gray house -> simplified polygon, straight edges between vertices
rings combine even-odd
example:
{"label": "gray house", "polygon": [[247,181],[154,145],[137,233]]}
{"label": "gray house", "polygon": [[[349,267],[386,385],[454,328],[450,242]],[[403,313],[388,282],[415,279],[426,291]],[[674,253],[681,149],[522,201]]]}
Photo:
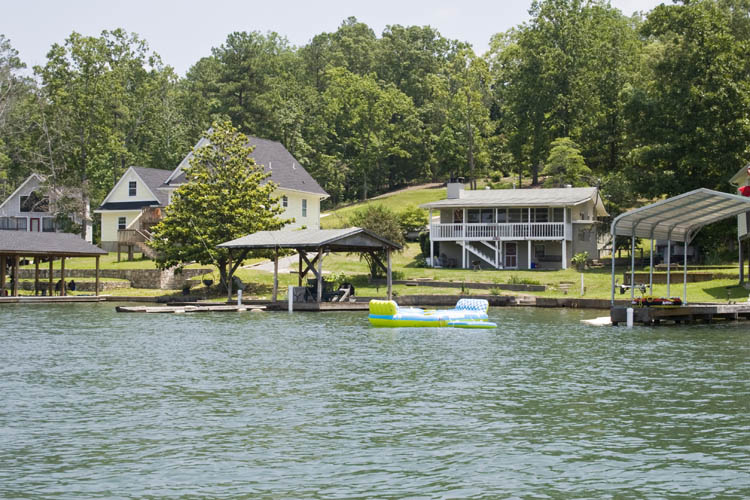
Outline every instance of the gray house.
{"label": "gray house", "polygon": [[[505,269],[531,269],[536,268],[567,269],[574,254],[586,251],[590,259],[598,258],[597,218],[607,216],[598,187],[573,188],[489,190],[466,191],[461,183],[448,183],[446,199],[422,205],[430,211],[430,241],[433,257],[432,264],[444,267]],[[439,212],[439,218],[433,219],[433,211]]]}
{"label": "gray house", "polygon": [[[45,178],[37,174],[31,174],[0,206],[0,230],[26,231],[33,232],[61,232],[64,228],[60,227],[56,220],[57,216],[61,213],[63,200],[67,199],[80,201],[80,192],[69,189],[53,189],[45,185]],[[83,207],[84,222],[80,213],[66,213],[73,223],[81,225],[85,232],[85,240],[91,243],[92,239],[91,219],[88,215],[89,207]]]}

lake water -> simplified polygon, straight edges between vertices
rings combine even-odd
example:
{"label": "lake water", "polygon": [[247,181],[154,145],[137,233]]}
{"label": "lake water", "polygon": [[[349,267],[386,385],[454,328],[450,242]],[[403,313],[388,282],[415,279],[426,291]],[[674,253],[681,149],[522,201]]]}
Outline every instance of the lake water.
{"label": "lake water", "polygon": [[624,498],[629,497],[750,498],[750,327],[748,323],[627,329],[583,325],[579,321],[603,312],[541,309],[491,309],[491,319],[501,326],[495,331],[440,329],[376,329],[368,326],[365,313],[220,313],[185,315],[117,314],[112,304],[0,305],[0,498],[182,497],[207,498]]}

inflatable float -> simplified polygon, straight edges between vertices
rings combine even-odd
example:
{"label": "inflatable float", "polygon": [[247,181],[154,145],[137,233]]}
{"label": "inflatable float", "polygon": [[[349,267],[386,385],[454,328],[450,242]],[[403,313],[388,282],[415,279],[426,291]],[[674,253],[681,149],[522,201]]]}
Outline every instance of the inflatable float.
{"label": "inflatable float", "polygon": [[369,321],[373,326],[382,327],[444,327],[467,328],[497,328],[496,324],[487,320],[488,301],[483,299],[460,299],[454,309],[438,310],[427,310],[411,307],[401,307],[394,301],[373,300],[369,301]]}

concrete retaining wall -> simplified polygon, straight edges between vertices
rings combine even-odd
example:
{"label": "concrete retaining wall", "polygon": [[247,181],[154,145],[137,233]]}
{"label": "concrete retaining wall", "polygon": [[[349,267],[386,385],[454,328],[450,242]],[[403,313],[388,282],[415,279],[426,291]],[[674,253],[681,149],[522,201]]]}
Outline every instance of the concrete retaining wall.
{"label": "concrete retaining wall", "polygon": [[[689,272],[687,275],[687,282],[689,283],[710,281],[716,279],[739,279],[738,274],[724,273],[715,273],[705,272],[701,273]],[[649,273],[639,272],[634,273],[634,279],[636,283],[640,283],[649,284]],[[653,273],[653,284],[666,284],[667,280],[667,273]],[[683,272],[672,272],[670,278],[671,284],[683,284]],[[623,284],[630,284],[630,273],[625,272],[623,280]]]}

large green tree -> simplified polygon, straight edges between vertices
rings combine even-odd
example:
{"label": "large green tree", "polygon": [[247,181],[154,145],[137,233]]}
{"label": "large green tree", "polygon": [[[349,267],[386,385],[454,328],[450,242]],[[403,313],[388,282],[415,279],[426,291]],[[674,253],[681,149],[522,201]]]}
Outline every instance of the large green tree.
{"label": "large green tree", "polygon": [[186,182],[177,188],[162,220],[154,229],[151,245],[158,253],[157,264],[160,268],[180,267],[195,261],[203,265],[213,264],[218,268],[222,285],[227,286],[236,271],[242,263],[242,256],[236,256],[232,262],[228,249],[217,248],[217,245],[258,231],[279,229],[289,221],[278,217],[283,211],[274,195],[276,184],[267,180],[269,174],[265,173],[262,167],[257,165],[251,155],[253,148],[249,146],[247,137],[234,128],[230,122],[215,123],[208,137],[210,143],[195,151],[185,172]]}

